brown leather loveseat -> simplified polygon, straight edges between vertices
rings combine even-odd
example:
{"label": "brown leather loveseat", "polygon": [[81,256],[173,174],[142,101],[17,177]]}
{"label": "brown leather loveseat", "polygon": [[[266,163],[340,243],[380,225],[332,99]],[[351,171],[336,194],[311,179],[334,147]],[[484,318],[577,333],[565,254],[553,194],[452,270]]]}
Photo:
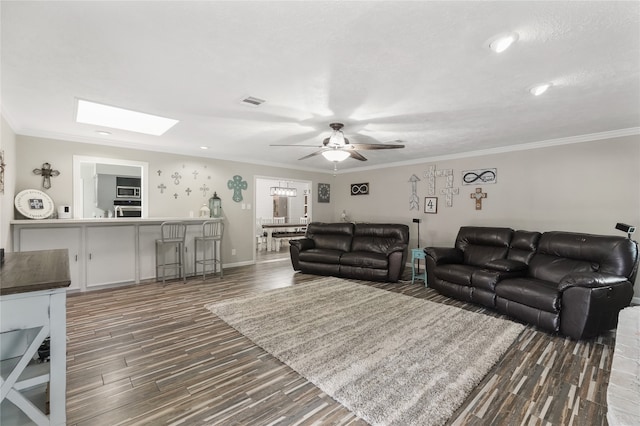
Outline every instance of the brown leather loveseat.
{"label": "brown leather loveseat", "polygon": [[363,280],[396,282],[401,278],[407,258],[409,237],[409,229],[407,225],[399,224],[353,223],[328,223],[314,222],[308,225],[305,238],[290,241],[290,252],[293,269],[305,273],[359,279]]}
{"label": "brown leather loveseat", "polygon": [[467,301],[478,303],[542,328],[577,339],[593,337],[617,326],[618,311],[630,304],[638,266],[638,247],[635,241],[623,237],[564,232],[545,232],[515,231],[509,228],[475,227],[460,227],[454,248],[425,247],[428,282],[429,286],[448,296]]}

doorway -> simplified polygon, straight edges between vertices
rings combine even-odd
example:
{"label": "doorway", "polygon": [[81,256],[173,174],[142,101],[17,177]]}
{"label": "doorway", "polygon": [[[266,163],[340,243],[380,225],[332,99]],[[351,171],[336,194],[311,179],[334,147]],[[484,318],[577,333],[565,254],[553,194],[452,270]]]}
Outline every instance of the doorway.
{"label": "doorway", "polygon": [[312,211],[311,194],[312,182],[301,180],[279,177],[262,177],[255,177],[254,224],[254,259],[256,263],[260,263],[289,260],[289,246],[287,238],[271,238],[271,245],[267,247],[266,231],[262,228],[262,224],[281,223],[293,225],[300,224],[302,230],[312,218]]}

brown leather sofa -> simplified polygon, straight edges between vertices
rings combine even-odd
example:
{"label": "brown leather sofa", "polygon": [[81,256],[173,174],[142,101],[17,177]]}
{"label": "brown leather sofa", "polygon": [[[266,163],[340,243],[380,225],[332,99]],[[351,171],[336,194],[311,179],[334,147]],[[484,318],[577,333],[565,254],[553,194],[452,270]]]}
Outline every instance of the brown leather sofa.
{"label": "brown leather sofa", "polygon": [[461,227],[453,248],[425,247],[428,285],[443,294],[462,300],[478,303],[542,328],[577,339],[593,337],[617,326],[618,311],[630,304],[639,261],[638,246],[635,241],[622,237],[563,232],[544,232],[515,231],[509,228],[473,227]]}
{"label": "brown leather sofa", "polygon": [[308,225],[305,238],[290,241],[290,252],[293,269],[305,273],[359,279],[364,280],[397,282],[401,276],[407,259],[409,236],[409,229],[407,225],[397,224],[353,223],[329,223],[313,222]]}

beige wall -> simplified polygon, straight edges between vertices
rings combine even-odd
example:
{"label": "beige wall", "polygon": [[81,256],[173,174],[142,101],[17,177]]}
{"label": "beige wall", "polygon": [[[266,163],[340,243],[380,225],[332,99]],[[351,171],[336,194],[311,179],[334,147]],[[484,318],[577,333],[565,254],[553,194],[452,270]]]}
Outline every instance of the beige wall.
{"label": "beige wall", "polygon": [[[190,171],[207,167],[207,185],[217,191],[222,200],[228,228],[224,251],[229,263],[244,263],[253,259],[253,210],[242,210],[241,204],[233,202],[226,183],[233,175],[240,174],[250,187],[243,193],[246,203],[255,204],[253,183],[255,176],[306,180],[313,181],[313,219],[317,221],[337,221],[343,208],[354,221],[407,223],[411,228],[413,248],[417,245],[416,227],[411,218],[421,218],[421,245],[451,246],[461,225],[501,226],[538,231],[560,230],[615,235],[623,235],[614,229],[616,221],[640,226],[640,136],[635,136],[455,159],[446,159],[414,165],[331,175],[178,155],[110,147],[22,136],[16,136],[15,191],[41,187],[41,178],[31,172],[46,161],[62,173],[52,180],[52,187],[48,192],[56,204],[72,204],[72,155],[119,158],[150,162],[150,217],[188,216],[191,210],[196,214],[204,199],[198,191],[203,180],[195,181]],[[454,187],[460,188],[460,195],[453,195],[453,207],[447,207],[440,191],[444,186],[444,178],[436,178],[436,190],[439,201],[438,214],[424,214],[424,199],[427,195],[427,183],[424,173],[432,163],[439,169],[454,169]],[[478,212],[469,196],[477,185],[461,185],[461,171],[497,167],[497,184],[480,186],[489,195]],[[410,178],[413,173],[421,179],[417,186],[421,210],[409,210]],[[331,203],[317,203],[317,182],[331,183]],[[350,196],[349,183],[369,182],[370,196]],[[177,187],[168,176],[177,171],[184,177]],[[186,197],[184,190],[188,182],[193,182],[191,195]],[[169,189],[162,195],[156,187],[163,182]],[[3,139],[11,138],[12,132],[3,130]],[[230,256],[231,248],[236,248],[237,256]],[[636,284],[636,296],[640,298],[640,290]],[[177,200],[171,195],[177,192],[180,196]]]}
{"label": "beige wall", "polygon": [[[412,218],[421,218],[421,246],[452,246],[459,227],[463,225],[498,226],[540,231],[557,230],[614,235],[624,235],[614,228],[617,221],[640,226],[640,135],[612,139],[433,162],[410,166],[397,167],[339,175],[332,186],[332,198],[338,213],[345,209],[353,221],[387,221],[405,223],[411,226],[412,246],[416,247],[416,225],[412,223]],[[454,187],[460,188],[460,194],[453,196],[453,207],[446,207],[444,196],[439,193],[445,184],[445,178],[436,178],[436,190],[439,203],[437,214],[424,214],[424,199],[427,195],[427,183],[424,173],[430,164],[439,169],[454,169]],[[497,184],[462,186],[461,171],[497,167]],[[417,186],[421,211],[409,210],[410,185],[408,181],[413,173],[421,179]],[[370,196],[350,196],[350,183],[370,182]],[[470,195],[478,186],[489,195],[483,202],[482,210],[476,210]],[[635,297],[640,297],[640,285],[635,285]]]}
{"label": "beige wall", "polygon": [[[45,162],[49,162],[53,168],[60,171],[60,175],[51,179],[52,185],[47,192],[56,205],[65,204],[73,205],[72,194],[72,173],[73,155],[114,158],[138,161],[149,162],[149,217],[188,217],[191,211],[197,216],[201,206],[216,190],[221,200],[226,221],[225,238],[223,247],[225,263],[245,263],[253,260],[254,224],[254,176],[267,176],[284,179],[312,180],[314,188],[317,182],[326,180],[325,174],[225,161],[163,153],[128,149],[18,135],[17,140],[17,161],[16,192],[31,188],[41,189],[42,178],[33,174],[32,170],[39,167]],[[227,182],[235,175],[239,175],[248,183],[248,190],[242,191],[243,203],[232,202],[232,191],[227,188]],[[329,206],[313,204],[314,217],[320,220],[332,220],[333,212]],[[181,176],[180,182],[177,186],[170,176],[177,171]],[[210,188],[205,198],[199,189],[204,183]],[[162,194],[157,187],[163,183],[167,188]],[[251,209],[242,209],[242,203],[251,205]],[[188,196],[185,191],[188,187],[193,191]],[[200,171],[196,177],[191,173],[195,170]],[[236,249],[236,255],[231,255],[231,249]],[[173,197],[177,192],[178,198]]]}
{"label": "beige wall", "polygon": [[0,248],[4,248],[6,252],[11,251],[12,242],[10,228],[10,222],[14,217],[13,202],[15,195],[15,180],[17,167],[16,156],[16,136],[8,124],[3,115],[0,119],[0,150],[4,150],[5,173],[4,176],[4,193],[0,193]]}

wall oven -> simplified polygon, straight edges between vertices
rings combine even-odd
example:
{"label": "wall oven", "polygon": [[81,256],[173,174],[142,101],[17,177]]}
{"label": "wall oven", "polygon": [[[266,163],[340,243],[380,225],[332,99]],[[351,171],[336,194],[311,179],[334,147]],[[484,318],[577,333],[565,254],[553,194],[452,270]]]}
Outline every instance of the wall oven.
{"label": "wall oven", "polygon": [[142,210],[141,201],[135,200],[114,200],[114,210],[116,218],[131,217],[141,217]]}

